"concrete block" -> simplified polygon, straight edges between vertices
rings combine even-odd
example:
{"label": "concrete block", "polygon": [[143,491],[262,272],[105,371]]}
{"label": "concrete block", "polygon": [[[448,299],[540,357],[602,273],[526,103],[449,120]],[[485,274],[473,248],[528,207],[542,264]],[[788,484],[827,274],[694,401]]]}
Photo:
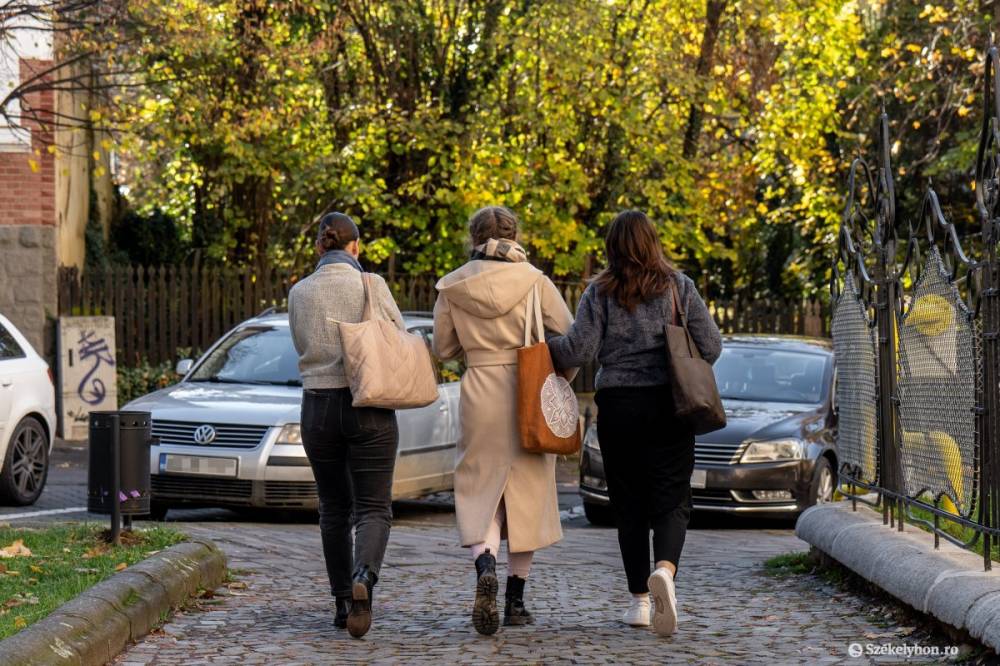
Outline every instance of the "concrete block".
{"label": "concrete block", "polygon": [[25,248],[35,248],[41,246],[42,232],[43,227],[31,225],[25,225],[20,227],[19,238],[19,244]]}
{"label": "concrete block", "polygon": [[86,666],[109,663],[128,641],[138,639],[159,623],[160,615],[183,601],[200,587],[213,589],[221,583],[225,574],[225,557],[210,541],[176,545],[102,582],[61,607],[46,618],[0,643],[0,664],[18,666],[57,664],[82,664]]}
{"label": "concrete block", "polygon": [[935,550],[933,535],[912,525],[906,525],[903,532],[882,524],[881,515],[866,508],[853,512],[848,503],[836,503],[810,509],[802,514],[795,529],[798,536],[853,571],[917,610],[928,613],[944,623],[968,631],[973,636],[995,650],[1000,649],[1000,571],[984,571],[982,557],[944,541]]}

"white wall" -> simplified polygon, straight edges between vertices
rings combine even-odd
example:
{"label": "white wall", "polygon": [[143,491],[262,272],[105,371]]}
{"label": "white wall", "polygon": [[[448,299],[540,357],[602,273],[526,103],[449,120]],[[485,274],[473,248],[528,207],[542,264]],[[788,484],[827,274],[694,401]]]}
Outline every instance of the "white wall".
{"label": "white wall", "polygon": [[[8,23],[0,24],[0,36],[0,103],[20,82],[20,58],[34,59],[49,60],[53,59],[52,34],[50,30],[45,30],[42,22],[30,17],[19,17]],[[5,110],[6,115],[15,119],[13,125],[0,115],[0,152],[30,152],[31,139],[29,131],[17,126],[17,122],[21,109],[19,102],[15,100],[8,104]]]}

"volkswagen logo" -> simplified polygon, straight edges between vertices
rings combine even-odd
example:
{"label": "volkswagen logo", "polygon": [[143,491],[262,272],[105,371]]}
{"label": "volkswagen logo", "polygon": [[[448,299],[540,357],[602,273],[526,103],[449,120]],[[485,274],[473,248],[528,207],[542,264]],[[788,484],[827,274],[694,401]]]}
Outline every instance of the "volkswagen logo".
{"label": "volkswagen logo", "polygon": [[195,443],[205,445],[212,443],[215,439],[217,434],[213,426],[205,424],[196,428],[193,434],[193,439]]}

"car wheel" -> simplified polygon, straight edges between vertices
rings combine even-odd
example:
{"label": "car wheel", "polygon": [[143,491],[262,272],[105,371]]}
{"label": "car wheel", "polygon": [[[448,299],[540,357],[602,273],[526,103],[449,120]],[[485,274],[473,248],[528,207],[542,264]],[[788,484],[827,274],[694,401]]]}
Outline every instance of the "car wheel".
{"label": "car wheel", "polygon": [[151,501],[150,504],[150,513],[140,518],[151,521],[160,522],[164,521],[169,510],[169,506],[163,502]]}
{"label": "car wheel", "polygon": [[21,506],[33,504],[41,494],[47,478],[48,467],[49,441],[42,424],[34,417],[24,417],[14,429],[0,473],[0,501],[10,504]]}
{"label": "car wheel", "polygon": [[821,457],[817,460],[810,492],[810,505],[826,503],[832,501],[835,488],[834,476],[830,462],[826,457]]}
{"label": "car wheel", "polygon": [[612,526],[616,523],[610,506],[583,501],[584,512],[587,519],[592,525],[599,526]]}

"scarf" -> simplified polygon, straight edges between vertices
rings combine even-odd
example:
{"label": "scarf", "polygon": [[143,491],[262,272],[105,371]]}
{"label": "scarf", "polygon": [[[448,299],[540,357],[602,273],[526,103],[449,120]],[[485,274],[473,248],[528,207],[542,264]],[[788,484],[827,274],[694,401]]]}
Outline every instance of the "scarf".
{"label": "scarf", "polygon": [[516,241],[505,239],[490,239],[484,244],[476,246],[473,250],[471,257],[474,260],[481,260],[504,261],[514,263],[527,262],[527,256],[525,251]]}
{"label": "scarf", "polygon": [[338,250],[331,250],[324,253],[321,257],[316,267],[317,270],[324,266],[334,264],[346,264],[351,266],[360,272],[364,272],[362,266],[355,257],[345,250],[340,249]]}

